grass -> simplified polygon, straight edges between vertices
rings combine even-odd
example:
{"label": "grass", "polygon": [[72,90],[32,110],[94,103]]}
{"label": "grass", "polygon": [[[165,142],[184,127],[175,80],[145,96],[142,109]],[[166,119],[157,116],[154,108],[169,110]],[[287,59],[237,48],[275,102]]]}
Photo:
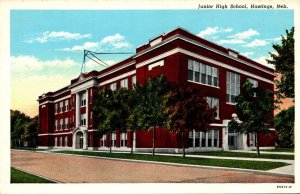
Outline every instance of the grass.
{"label": "grass", "polygon": [[54,182],[40,177],[38,176],[33,175],[16,169],[12,167],[11,168],[11,183],[54,183]]}
{"label": "grass", "polygon": [[267,150],[262,150],[260,151],[273,152],[288,152],[293,153],[294,151],[294,149],[292,148],[277,148],[273,149]]}
{"label": "grass", "polygon": [[87,151],[72,151],[66,150],[68,151],[58,151],[58,153],[72,154],[81,155],[95,156],[99,157],[118,158],[136,160],[152,161],[163,162],[182,164],[202,165],[209,166],[225,167],[236,168],[248,169],[259,170],[268,170],[288,165],[287,163],[281,162],[276,162],[254,161],[236,160],[216,159],[187,157],[185,158],[177,156],[166,156],[156,155],[154,156],[146,154],[134,154],[132,155],[128,153],[111,153],[113,154],[106,153]]}
{"label": "grass", "polygon": [[232,152],[220,151],[216,151],[214,152],[207,152],[191,153],[189,154],[196,155],[214,156],[227,157],[233,157],[250,158],[256,158],[273,159],[279,159],[294,160],[294,155],[275,154],[259,154],[262,156],[258,157],[256,153],[252,153],[238,152]]}

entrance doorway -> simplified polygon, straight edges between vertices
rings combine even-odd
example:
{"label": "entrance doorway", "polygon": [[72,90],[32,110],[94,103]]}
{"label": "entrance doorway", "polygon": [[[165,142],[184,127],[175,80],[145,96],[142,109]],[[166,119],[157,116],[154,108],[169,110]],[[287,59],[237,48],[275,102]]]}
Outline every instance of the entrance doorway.
{"label": "entrance doorway", "polygon": [[84,141],[83,137],[83,133],[80,131],[79,130],[76,134],[76,147],[74,148],[79,149],[83,149],[83,139]]}
{"label": "entrance doorway", "polygon": [[237,150],[238,148],[238,138],[239,134],[235,129],[229,128],[228,133],[228,148],[231,150]]}

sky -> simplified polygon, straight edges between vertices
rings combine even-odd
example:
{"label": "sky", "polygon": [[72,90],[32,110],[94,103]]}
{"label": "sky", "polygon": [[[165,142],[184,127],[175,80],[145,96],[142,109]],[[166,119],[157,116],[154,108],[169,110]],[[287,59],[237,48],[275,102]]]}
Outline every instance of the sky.
{"label": "sky", "polygon": [[[54,91],[69,84],[71,80],[80,74],[83,57],[83,49],[100,52],[135,52],[135,48],[148,42],[149,39],[178,27],[182,27],[192,33],[225,47],[231,48],[248,57],[263,64],[268,65],[265,60],[269,56],[269,52],[273,52],[272,43],[280,43],[280,37],[285,35],[285,30],[294,27],[294,10],[103,10],[85,11],[43,10],[10,10],[10,43],[11,49],[10,53],[11,69],[11,109],[19,110],[32,117],[38,114],[38,96],[49,91]],[[130,56],[130,53],[125,55],[104,55],[98,56],[108,64],[112,65]],[[85,71],[104,69],[100,65],[91,61],[87,61]]]}

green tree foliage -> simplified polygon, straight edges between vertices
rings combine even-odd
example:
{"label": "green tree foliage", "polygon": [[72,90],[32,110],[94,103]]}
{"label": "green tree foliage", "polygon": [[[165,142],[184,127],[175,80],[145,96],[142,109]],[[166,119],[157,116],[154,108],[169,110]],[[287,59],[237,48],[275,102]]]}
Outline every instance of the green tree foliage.
{"label": "green tree foliage", "polygon": [[166,119],[166,116],[163,111],[164,107],[163,102],[164,96],[169,90],[169,86],[167,82],[163,76],[162,75],[155,78],[149,78],[145,86],[144,85],[140,91],[140,94],[143,93],[143,95],[139,97],[139,101],[137,107],[136,113],[139,113],[139,119],[138,123],[143,127],[143,129],[149,130],[147,129],[153,128],[153,149],[152,154],[155,155],[156,137],[156,130],[157,126],[163,126],[164,123]]}
{"label": "green tree foliage", "polygon": [[270,53],[270,54],[272,58],[271,60],[267,60],[267,62],[274,65],[275,67],[275,71],[281,74],[282,74],[281,80],[276,82],[276,85],[278,89],[277,93],[276,93],[279,98],[294,98],[295,93],[294,90],[294,41],[294,26],[290,31],[286,30],[286,37],[281,36],[281,44],[273,44],[273,46],[274,50],[278,53]]}
{"label": "green tree foliage", "polygon": [[[259,142],[258,133],[261,132],[265,134],[269,133],[268,127],[272,122],[272,114],[271,114],[275,107],[274,105],[273,96],[274,96],[273,91],[267,89],[259,88],[261,87],[253,88],[252,84],[247,80],[243,85],[241,94],[235,98],[236,106],[241,113],[241,117],[242,123],[238,123],[234,120],[229,123],[229,126],[233,126],[238,130],[245,133],[256,133],[257,155],[260,156],[259,146]],[[256,97],[253,96],[256,94]]]}
{"label": "green tree foliage", "polygon": [[182,139],[183,151],[183,157],[185,157],[185,150],[184,137],[185,131],[190,131],[194,129],[198,131],[202,131],[206,132],[208,130],[209,124],[215,120],[216,114],[216,107],[210,108],[208,104],[206,99],[202,97],[200,90],[196,87],[190,87],[186,88],[178,88],[180,89],[175,88],[166,94],[164,100],[165,112],[167,116],[167,125],[171,130],[180,131]]}
{"label": "green tree foliage", "polygon": [[295,107],[293,106],[286,110],[281,111],[280,113],[275,116],[274,121],[274,126],[276,130],[276,132],[277,142],[280,147],[294,147],[294,129],[295,111]]}
{"label": "green tree foliage", "polygon": [[[99,121],[98,129],[100,133],[104,134],[109,132],[111,140],[112,132],[118,129],[121,131],[126,131],[127,121],[129,114],[130,107],[128,102],[130,97],[130,91],[126,89],[122,88],[118,90],[113,91],[109,89],[103,88],[105,89],[99,89],[95,98],[94,105],[94,112],[96,117]],[[110,145],[110,154],[111,152],[111,142]]]}
{"label": "green tree foliage", "polygon": [[15,147],[23,146],[24,141],[25,141],[29,142],[30,146],[35,146],[37,141],[38,125],[38,118],[37,116],[31,119],[30,117],[21,112],[17,110],[12,110],[10,111],[11,121],[11,136],[12,146]]}

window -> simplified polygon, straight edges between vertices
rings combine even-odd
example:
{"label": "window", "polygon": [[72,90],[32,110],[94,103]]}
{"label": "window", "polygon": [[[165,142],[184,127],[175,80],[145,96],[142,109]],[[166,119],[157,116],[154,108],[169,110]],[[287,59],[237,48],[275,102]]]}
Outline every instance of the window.
{"label": "window", "polygon": [[127,133],[121,133],[121,143],[120,141],[121,147],[127,147]]}
{"label": "window", "polygon": [[63,119],[60,119],[60,128],[62,131],[63,127]]}
{"label": "window", "polygon": [[249,133],[249,146],[256,146],[256,142],[255,133]]}
{"label": "window", "polygon": [[212,147],[212,130],[209,130],[208,133],[208,147]]}
{"label": "window", "polygon": [[211,97],[207,97],[207,100],[209,107],[213,108],[216,107],[217,108],[216,112],[217,114],[215,118],[218,119],[219,119],[219,99],[217,98]]}
{"label": "window", "polygon": [[63,146],[63,144],[62,139],[63,141],[62,137],[62,135],[59,139],[59,146]]}
{"label": "window", "polygon": [[69,127],[68,122],[68,118],[65,118],[65,129],[68,129]]}
{"label": "window", "polygon": [[81,123],[80,121],[81,126],[86,126],[86,114],[81,114]]}
{"label": "window", "polygon": [[64,101],[60,102],[60,112],[63,112],[63,102]]}
{"label": "window", "polygon": [[84,93],[81,93],[80,97],[81,107],[87,106],[86,105],[86,92],[82,92]]}
{"label": "window", "polygon": [[101,146],[106,147],[106,134],[104,134],[101,139]]}
{"label": "window", "polygon": [[68,111],[69,109],[69,103],[68,102],[70,101],[66,100],[65,103],[65,111]]}
{"label": "window", "polygon": [[136,85],[136,75],[135,75],[133,76],[132,77],[132,86]]}
{"label": "window", "polygon": [[120,83],[121,87],[126,88],[128,88],[128,79],[127,78],[122,80],[121,81]]}
{"label": "window", "polygon": [[[251,84],[252,82],[253,88],[257,88],[258,86],[258,81],[250,78],[248,78],[248,79]],[[256,97],[256,93],[255,92],[253,96]]]}
{"label": "window", "polygon": [[116,88],[116,83],[112,83],[111,85],[110,83],[110,88],[112,91],[116,90],[117,86]]}
{"label": "window", "polygon": [[219,147],[219,131],[215,129],[213,130],[214,136],[214,147]]}
{"label": "window", "polygon": [[115,147],[116,145],[116,134],[117,133],[113,132],[111,134],[111,147]]}
{"label": "window", "polygon": [[67,148],[68,144],[68,138],[69,137],[65,136],[65,145]]}
{"label": "window", "polygon": [[234,98],[240,94],[240,75],[231,72],[227,72],[226,83],[226,87],[227,87],[226,91],[227,97],[227,102],[232,103],[234,102]]}
{"label": "window", "polygon": [[192,60],[188,60],[188,80],[204,84],[217,87],[219,86],[218,73],[218,69],[214,67]]}
{"label": "window", "polygon": [[55,120],[55,131],[59,130],[58,129],[58,120]]}
{"label": "window", "polygon": [[55,137],[55,147],[57,146],[58,140],[57,142],[57,137]]}
{"label": "window", "polygon": [[204,132],[200,132],[201,138],[201,147],[206,147],[206,133]]}
{"label": "window", "polygon": [[55,114],[59,113],[58,112],[58,104],[56,102],[55,107]]}

